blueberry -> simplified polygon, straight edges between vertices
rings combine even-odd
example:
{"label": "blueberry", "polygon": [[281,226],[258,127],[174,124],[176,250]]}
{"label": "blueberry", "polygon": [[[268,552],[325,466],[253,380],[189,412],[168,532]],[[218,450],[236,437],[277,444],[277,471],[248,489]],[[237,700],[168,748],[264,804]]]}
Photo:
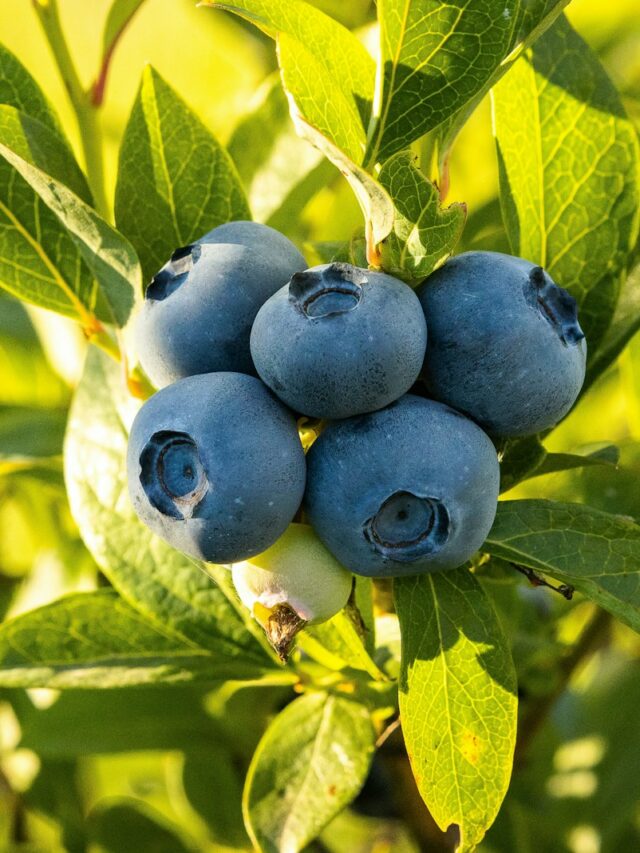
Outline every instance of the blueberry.
{"label": "blueberry", "polygon": [[308,473],[304,504],[308,517],[320,539],[342,564],[355,573],[370,576],[402,576],[458,567],[471,557],[483,543],[495,517],[499,484],[499,468],[495,448],[486,434],[470,420],[444,404],[407,394],[384,410],[332,424],[320,435],[307,455]]}
{"label": "blueberry", "polygon": [[300,505],[305,483],[305,461],[294,418],[257,378],[242,374],[218,373],[184,378],[153,395],[138,412],[131,429],[127,462],[129,489],[134,508],[143,522],[175,548],[196,558],[219,564],[242,560],[264,551],[284,532]]}
{"label": "blueberry", "polygon": [[194,244],[177,249],[148,286],[136,326],[136,344],[141,364],[156,387],[163,387],[180,378],[209,372],[228,371],[255,374],[249,347],[251,326],[260,306],[298,271],[307,267],[304,258],[287,238],[272,228],[253,222],[232,222],[218,227]]}
{"label": "blueberry", "polygon": [[586,342],[578,321],[575,301],[568,292],[556,285],[542,268],[522,259],[500,253],[476,251],[462,254],[449,261],[426,280],[417,291],[429,325],[429,347],[422,374],[429,395],[469,415],[492,435],[504,437],[532,434],[553,426],[570,410],[580,391],[585,377]]}
{"label": "blueberry", "polygon": [[318,418],[343,418],[381,408],[404,394],[416,380],[424,357],[427,335],[426,325],[417,297],[409,286],[391,276],[358,268],[341,262],[315,267],[294,275],[289,283],[268,300],[258,312],[251,334],[251,351],[256,368],[263,381],[294,410]]}
{"label": "blueberry", "polygon": [[258,620],[262,621],[277,608],[286,606],[306,623],[318,623],[328,620],[346,605],[352,588],[352,575],[340,565],[319,540],[309,525],[296,523],[290,525],[285,533],[267,550],[248,561],[233,565],[233,581],[241,600]]}

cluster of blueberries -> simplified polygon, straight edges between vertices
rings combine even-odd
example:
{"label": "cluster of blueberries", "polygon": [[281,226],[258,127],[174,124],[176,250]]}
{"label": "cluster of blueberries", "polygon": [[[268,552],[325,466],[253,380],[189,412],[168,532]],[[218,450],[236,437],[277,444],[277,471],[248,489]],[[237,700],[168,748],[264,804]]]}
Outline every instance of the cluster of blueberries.
{"label": "cluster of blueberries", "polygon": [[[584,380],[586,349],[573,298],[539,267],[519,258],[485,251],[456,255],[415,289],[387,274],[337,262],[308,269],[304,258],[286,237],[265,225],[236,221],[218,227],[193,244],[177,250],[148,286],[135,329],[140,363],[159,390],[140,410],[131,429],[128,456],[129,486],[136,513],[151,528],[180,551],[208,562],[242,564],[271,548],[287,532],[300,508],[311,527],[303,535],[306,550],[316,536],[336,564],[366,576],[397,576],[458,567],[484,543],[496,513],[500,471],[493,439],[532,434],[555,425],[572,407]],[[300,418],[312,419],[319,435],[305,457],[298,430]]]}

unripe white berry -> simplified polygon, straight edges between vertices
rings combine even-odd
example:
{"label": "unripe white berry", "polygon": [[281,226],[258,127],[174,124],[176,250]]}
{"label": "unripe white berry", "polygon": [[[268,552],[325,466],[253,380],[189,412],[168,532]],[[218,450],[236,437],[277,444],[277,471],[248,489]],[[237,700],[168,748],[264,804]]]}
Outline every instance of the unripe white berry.
{"label": "unripe white berry", "polygon": [[233,582],[240,598],[245,605],[259,621],[264,622],[264,616],[285,604],[304,623],[318,623],[328,620],[346,606],[352,587],[352,575],[340,565],[319,540],[310,526],[295,523],[290,525],[277,542],[267,550],[253,558],[233,566]]}

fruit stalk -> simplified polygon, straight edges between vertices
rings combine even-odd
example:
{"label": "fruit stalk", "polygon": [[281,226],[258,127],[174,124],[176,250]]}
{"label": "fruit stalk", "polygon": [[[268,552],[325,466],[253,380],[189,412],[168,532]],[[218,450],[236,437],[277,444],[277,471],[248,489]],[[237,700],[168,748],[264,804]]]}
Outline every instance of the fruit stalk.
{"label": "fruit stalk", "polygon": [[79,131],[87,175],[93,195],[97,211],[106,218],[110,218],[110,207],[106,196],[102,139],[98,108],[93,102],[91,92],[85,90],[81,83],[64,34],[61,24],[57,0],[33,0],[33,5],[58,68],[66,90],[74,110]]}

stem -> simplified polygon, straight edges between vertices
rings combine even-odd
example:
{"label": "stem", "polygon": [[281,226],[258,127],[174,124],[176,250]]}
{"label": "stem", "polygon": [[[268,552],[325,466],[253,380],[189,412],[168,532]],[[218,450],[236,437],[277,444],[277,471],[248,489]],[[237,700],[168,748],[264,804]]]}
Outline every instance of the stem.
{"label": "stem", "polygon": [[[97,98],[95,87],[85,90],[82,85],[69,49],[61,24],[57,0],[31,0],[53,55],[69,98],[74,110],[80,135],[86,172],[92,191],[96,210],[106,219],[110,219],[110,207],[106,195],[102,136],[99,114],[109,62],[114,50],[105,58],[102,71],[102,87]],[[89,342],[97,346],[118,362],[122,362],[126,371],[126,381],[129,391],[135,396],[145,399],[153,393],[153,388],[139,371],[130,373],[127,368],[126,358],[118,343],[94,316],[90,315],[82,319],[84,332]],[[113,46],[121,36],[124,26]],[[79,312],[82,317],[82,305]]]}
{"label": "stem", "polygon": [[34,7],[55,60],[71,103],[74,109],[79,130],[86,170],[98,212],[106,218],[109,218],[109,206],[106,195],[104,172],[103,150],[99,117],[96,106],[92,103],[91,92],[84,90],[69,50],[60,19],[57,0],[33,0]]}
{"label": "stem", "polygon": [[532,586],[537,587],[545,587],[561,595],[568,601],[572,600],[575,591],[574,587],[567,584],[562,584],[558,586],[553,585],[531,568],[511,562],[512,568],[523,574],[529,581]]}
{"label": "stem", "polygon": [[0,794],[2,798],[10,802],[4,804],[9,805],[12,815],[10,819],[11,829],[11,841],[17,844],[22,844],[28,841],[25,824],[24,804],[19,794],[14,791],[4,771],[0,767]]}
{"label": "stem", "polygon": [[514,762],[514,768],[522,767],[532,742],[544,724],[555,703],[565,690],[575,672],[584,661],[597,651],[609,630],[612,618],[608,612],[598,608],[585,627],[571,652],[561,664],[559,684],[553,692],[536,700],[529,705],[520,722]]}
{"label": "stem", "polygon": [[132,20],[139,10],[142,4],[140,2],[129,14],[113,37],[111,43],[105,47],[97,77],[90,90],[92,105],[97,108],[101,106],[104,99],[107,81],[113,56],[119,43]]}

